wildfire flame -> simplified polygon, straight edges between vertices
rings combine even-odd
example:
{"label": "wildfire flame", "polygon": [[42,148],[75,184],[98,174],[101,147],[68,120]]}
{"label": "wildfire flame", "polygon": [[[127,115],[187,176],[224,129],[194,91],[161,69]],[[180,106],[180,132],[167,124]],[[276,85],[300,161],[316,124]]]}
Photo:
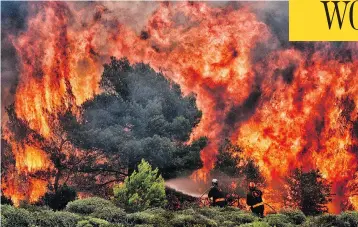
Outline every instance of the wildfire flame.
{"label": "wildfire flame", "polygon": [[[109,56],[126,57],[132,62],[147,62],[156,70],[160,70],[181,86],[184,94],[196,93],[198,108],[203,112],[202,119],[191,135],[191,140],[206,135],[211,143],[200,153],[204,167],[195,174],[203,179],[214,166],[219,143],[227,137],[243,148],[245,156],[253,158],[268,181],[272,182],[282,179],[291,169],[301,166],[305,169],[318,168],[329,181],[333,182],[333,193],[337,194],[330,208],[334,212],[341,210],[341,203],[347,200],[357,209],[357,196],[350,195],[346,182],[356,182],[358,137],[357,133],[358,99],[358,58],[351,51],[349,60],[336,58],[335,50],[358,50],[356,43],[337,48],[325,43],[319,43],[311,48],[278,48],[277,40],[266,24],[259,20],[249,7],[234,8],[230,6],[219,8],[203,3],[162,3],[148,19],[145,27],[140,34],[118,20],[118,13],[103,3],[96,3],[96,7],[75,7],[76,3],[45,2],[31,4],[27,31],[12,39],[19,57],[21,72],[15,98],[16,116],[28,123],[29,127],[46,138],[53,137],[50,114],[70,110],[77,114],[79,105],[100,92],[98,84],[102,70],[102,64],[108,60]],[[28,177],[31,172],[49,169],[51,165],[44,152],[28,144],[21,146],[11,136],[7,136],[16,158],[16,171],[3,182],[3,191],[16,202],[29,197],[33,202],[46,192],[46,181]],[[26,178],[28,191],[20,194],[24,184],[20,178]],[[266,52],[254,53],[261,45]]]}

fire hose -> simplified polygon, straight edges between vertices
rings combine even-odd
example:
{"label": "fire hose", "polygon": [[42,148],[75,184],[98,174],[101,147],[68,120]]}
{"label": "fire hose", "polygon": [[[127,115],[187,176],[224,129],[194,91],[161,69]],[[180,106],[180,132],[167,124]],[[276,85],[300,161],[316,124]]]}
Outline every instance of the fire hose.
{"label": "fire hose", "polygon": [[272,209],[275,213],[279,213],[269,204],[267,203],[263,203]]}

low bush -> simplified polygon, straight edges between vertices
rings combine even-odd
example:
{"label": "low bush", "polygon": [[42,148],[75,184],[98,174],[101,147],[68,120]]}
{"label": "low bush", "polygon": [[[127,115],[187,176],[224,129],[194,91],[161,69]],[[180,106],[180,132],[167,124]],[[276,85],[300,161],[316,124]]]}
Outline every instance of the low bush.
{"label": "low bush", "polygon": [[266,222],[259,221],[255,221],[255,222],[244,224],[239,226],[242,227],[270,227],[270,225]]}
{"label": "low bush", "polygon": [[280,213],[288,217],[289,217],[291,223],[296,224],[294,225],[299,225],[305,222],[306,218],[306,217],[302,211],[298,210],[282,210]]}
{"label": "low bush", "polygon": [[160,215],[162,214],[159,213],[157,214],[153,212],[149,211],[144,211],[142,212],[138,212],[130,214],[127,215],[127,223],[130,224],[134,225],[137,224],[155,224],[155,226],[168,226],[168,222],[167,219]]}
{"label": "low bush", "polygon": [[314,224],[314,226],[319,227],[327,227],[338,226],[338,220],[336,215],[328,214],[324,214],[313,218]]}
{"label": "low bush", "polygon": [[350,227],[354,227],[358,226],[358,212],[356,211],[346,211],[348,212],[343,212],[338,216],[337,220],[339,224],[339,226]]}
{"label": "low bush", "polygon": [[292,223],[291,225],[289,217],[286,216],[282,214],[270,214],[272,215],[267,215],[264,219],[270,226],[277,227],[285,227],[292,226]]}
{"label": "low bush", "polygon": [[82,220],[77,223],[76,227],[110,227],[115,226],[113,225],[107,221],[102,219],[90,217],[85,220]]}
{"label": "low bush", "polygon": [[156,227],[154,225],[150,224],[138,224],[133,227]]}
{"label": "low bush", "polygon": [[184,214],[177,214],[170,222],[170,226],[179,227],[188,227],[200,225],[198,226],[204,226],[209,227],[218,226],[218,225],[215,221],[208,218],[202,215],[198,214],[194,215]]}
{"label": "low bush", "polygon": [[220,208],[214,207],[204,207],[197,210],[198,213],[212,219],[218,218],[217,217],[222,215],[221,212]]}
{"label": "low bush", "polygon": [[96,211],[96,210],[100,210],[106,208],[115,208],[115,206],[111,201],[107,200],[97,197],[93,197],[89,198],[83,199],[73,201],[68,203],[66,207],[66,210],[70,212],[87,215],[92,213]]}
{"label": "low bush", "polygon": [[82,220],[78,222],[76,226],[77,227],[93,227],[91,223],[87,220]]}
{"label": "low bush", "polygon": [[37,212],[45,210],[49,210],[51,209],[47,206],[40,205],[34,204],[30,204],[29,202],[21,201],[19,205],[19,208],[22,208],[30,212]]}
{"label": "low bush", "polygon": [[125,222],[126,214],[124,211],[119,208],[113,207],[105,207],[101,208],[97,208],[91,215],[93,217],[102,219],[112,223],[123,223]]}
{"label": "low bush", "polygon": [[34,220],[31,215],[30,212],[22,208],[16,208],[10,205],[1,205],[1,214],[3,218],[2,221],[2,225],[0,226],[7,227],[15,227],[13,226],[20,227],[28,227],[34,223]]}
{"label": "low bush", "polygon": [[35,225],[39,226],[52,227],[69,227],[76,226],[76,224],[81,218],[80,216],[69,212],[56,212],[49,210],[43,210],[45,211],[36,212],[32,213],[34,218]]}
{"label": "low bush", "polygon": [[251,223],[255,221],[256,219],[257,221],[257,217],[253,216],[252,214],[238,213],[231,216],[231,221],[232,221],[238,224],[242,224]]}
{"label": "low bush", "polygon": [[190,209],[187,209],[177,212],[178,214],[191,215],[195,215],[196,213],[196,211],[192,208],[188,208]]}
{"label": "low bush", "polygon": [[236,227],[237,226],[235,222],[229,221],[223,221],[221,225],[221,226],[226,227]]}

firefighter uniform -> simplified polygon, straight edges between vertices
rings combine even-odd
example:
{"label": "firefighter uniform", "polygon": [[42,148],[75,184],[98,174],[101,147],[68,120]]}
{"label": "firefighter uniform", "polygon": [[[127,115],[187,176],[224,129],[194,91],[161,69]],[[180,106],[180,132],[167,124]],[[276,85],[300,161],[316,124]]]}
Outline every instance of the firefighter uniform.
{"label": "firefighter uniform", "polygon": [[251,188],[248,194],[247,195],[247,202],[246,200],[247,205],[251,207],[251,211],[255,214],[260,217],[263,217],[264,213],[264,205],[262,197],[262,192],[259,190],[255,188]]}
{"label": "firefighter uniform", "polygon": [[224,194],[217,186],[213,186],[210,190],[207,197],[212,198],[213,203],[212,204],[213,206],[217,206],[222,207],[226,206],[226,200]]}

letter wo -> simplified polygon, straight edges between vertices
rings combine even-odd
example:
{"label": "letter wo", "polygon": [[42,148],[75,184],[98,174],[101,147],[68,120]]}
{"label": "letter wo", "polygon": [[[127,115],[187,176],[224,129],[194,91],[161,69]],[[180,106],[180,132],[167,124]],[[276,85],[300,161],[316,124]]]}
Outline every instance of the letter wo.
{"label": "letter wo", "polygon": [[323,4],[325,9],[327,20],[328,25],[329,29],[331,29],[335,15],[336,13],[337,15],[339,28],[341,29],[343,24],[346,11],[347,5],[351,2],[349,1],[343,1],[344,4],[345,2],[345,6],[344,10],[343,15],[341,18],[341,14],[339,10],[338,3],[342,2],[340,1],[331,1],[334,5],[334,9],[331,17],[329,11],[328,6],[328,2],[331,2],[329,1],[321,1]]}

